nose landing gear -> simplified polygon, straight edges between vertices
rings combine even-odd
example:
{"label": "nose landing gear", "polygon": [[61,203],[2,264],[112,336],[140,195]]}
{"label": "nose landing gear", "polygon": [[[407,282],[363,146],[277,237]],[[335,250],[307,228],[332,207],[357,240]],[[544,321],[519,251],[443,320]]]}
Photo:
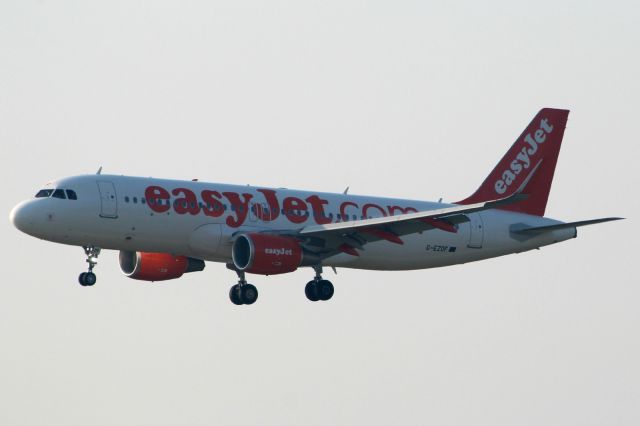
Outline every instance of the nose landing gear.
{"label": "nose landing gear", "polygon": [[320,300],[325,301],[331,299],[334,293],[334,286],[330,281],[322,279],[322,267],[320,266],[314,267],[316,274],[313,280],[307,283],[305,287],[305,295],[310,301],[315,302]]}
{"label": "nose landing gear", "polygon": [[78,280],[81,286],[92,286],[96,283],[97,279],[95,273],[92,272],[94,267],[97,265],[97,259],[100,253],[101,249],[97,247],[91,246],[83,246],[83,248],[87,257],[86,261],[88,264],[88,272],[84,272],[80,274]]}

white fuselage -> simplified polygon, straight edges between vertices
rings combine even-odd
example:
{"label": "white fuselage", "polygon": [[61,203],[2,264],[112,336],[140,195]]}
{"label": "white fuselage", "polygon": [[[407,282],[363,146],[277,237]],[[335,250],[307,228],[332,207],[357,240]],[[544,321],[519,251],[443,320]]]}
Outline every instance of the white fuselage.
{"label": "white fuselage", "polygon": [[[295,231],[310,225],[349,221],[447,207],[440,203],[247,186],[109,175],[86,175],[66,178],[50,184],[50,188],[69,189],[77,194],[76,200],[51,197],[35,198],[19,204],[12,212],[12,220],[20,230],[36,237],[55,242],[81,246],[92,246],[116,250],[169,253],[218,262],[231,263],[231,251],[234,235],[255,231]],[[532,227],[561,223],[547,218],[499,210],[488,210],[469,214],[469,221],[460,224],[456,233],[435,229],[403,236],[401,245],[384,240],[367,244],[358,256],[343,253],[324,259],[321,264],[328,266],[382,270],[404,270],[430,268],[463,263],[525,251],[576,237],[576,228],[562,229],[524,237],[509,231],[513,227]]]}

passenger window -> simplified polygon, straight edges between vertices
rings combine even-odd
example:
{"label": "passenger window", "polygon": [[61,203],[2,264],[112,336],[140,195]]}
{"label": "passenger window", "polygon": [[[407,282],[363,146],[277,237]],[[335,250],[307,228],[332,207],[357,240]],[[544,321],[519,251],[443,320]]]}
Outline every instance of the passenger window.
{"label": "passenger window", "polygon": [[140,199],[142,204],[146,204],[146,199],[143,197]]}
{"label": "passenger window", "polygon": [[65,199],[66,199],[66,197],[63,189],[57,189],[53,191],[52,197],[56,198]]}
{"label": "passenger window", "polygon": [[43,189],[39,191],[38,192],[35,196],[35,198],[45,198],[50,197],[53,192],[53,189]]}
{"label": "passenger window", "polygon": [[138,202],[137,197],[133,197],[133,203],[136,203],[137,205],[137,200]]}
{"label": "passenger window", "polygon": [[75,191],[71,190],[66,190],[67,198],[71,200],[77,200],[77,195]]}
{"label": "passenger window", "polygon": [[127,196],[125,196],[124,199],[126,203],[129,203],[129,197]]}

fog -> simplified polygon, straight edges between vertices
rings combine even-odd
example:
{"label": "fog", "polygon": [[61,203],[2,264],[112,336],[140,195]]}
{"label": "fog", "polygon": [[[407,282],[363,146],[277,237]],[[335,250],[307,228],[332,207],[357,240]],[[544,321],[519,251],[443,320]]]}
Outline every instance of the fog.
{"label": "fog", "polygon": [[628,220],[581,228],[577,239],[530,252],[460,266],[411,272],[327,271],[337,290],[331,302],[313,304],[304,297],[304,285],[314,274],[308,267],[284,276],[250,277],[261,293],[256,305],[234,307],[227,293],[237,276],[219,263],[175,281],[149,283],[130,280],[119,271],[116,252],[104,252],[97,267],[98,283],[90,289],[77,285],[77,275],[85,269],[83,249],[38,240],[17,231],[7,219],[0,228],[3,278],[0,282],[0,423],[4,425],[265,425],[437,424],[442,425],[627,425],[640,423],[639,296],[635,267],[638,212],[637,120],[640,91],[640,11],[636,2],[381,2],[33,1],[0,2],[0,156],[4,195],[0,201],[5,214],[51,179],[103,170],[107,173],[332,191],[416,199],[454,201],[472,193],[541,107],[571,109],[546,215],[566,221],[621,215]]}

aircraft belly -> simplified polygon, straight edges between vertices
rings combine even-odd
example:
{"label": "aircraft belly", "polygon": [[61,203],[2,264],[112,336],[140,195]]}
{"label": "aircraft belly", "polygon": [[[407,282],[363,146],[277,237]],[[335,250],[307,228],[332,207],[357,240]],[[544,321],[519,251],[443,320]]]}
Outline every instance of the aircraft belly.
{"label": "aircraft belly", "polygon": [[466,243],[468,239],[467,234],[443,232],[438,230],[403,236],[404,245],[400,245],[386,241],[379,241],[365,245],[363,250],[359,250],[360,257],[346,254],[340,254],[327,259],[322,263],[329,266],[382,270],[405,270],[429,268],[449,265],[464,262],[468,257]]}

